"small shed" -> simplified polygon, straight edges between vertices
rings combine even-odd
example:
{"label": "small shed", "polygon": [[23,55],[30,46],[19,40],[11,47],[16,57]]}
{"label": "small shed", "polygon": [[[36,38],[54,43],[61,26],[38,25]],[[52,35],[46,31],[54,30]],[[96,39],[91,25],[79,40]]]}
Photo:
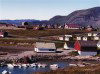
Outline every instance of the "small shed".
{"label": "small shed", "polygon": [[63,40],[68,41],[71,39],[69,37],[64,37],[66,38]]}
{"label": "small shed", "polygon": [[92,36],[92,33],[88,33],[88,36]]}
{"label": "small shed", "polygon": [[96,55],[97,53],[97,42],[99,41],[76,41],[74,45],[74,49],[78,51],[79,55],[85,56],[88,55]]}
{"label": "small shed", "polygon": [[100,54],[100,41],[98,41],[97,46],[98,50],[98,54]]}
{"label": "small shed", "polygon": [[65,37],[61,36],[57,39],[62,40],[64,40],[64,38]]}
{"label": "small shed", "polygon": [[66,42],[64,44],[64,49],[70,49]]}
{"label": "small shed", "polygon": [[95,36],[94,35],[93,40],[99,40],[100,39],[99,36]]}
{"label": "small shed", "polygon": [[89,38],[85,36],[81,38],[84,40],[82,41],[87,41],[88,39]]}
{"label": "small shed", "polygon": [[81,36],[77,36],[76,39],[77,40],[81,40]]}
{"label": "small shed", "polygon": [[65,42],[64,45],[64,49],[73,49],[74,47],[74,42]]}
{"label": "small shed", "polygon": [[38,52],[56,52],[56,48],[55,43],[51,43],[43,42],[36,42],[35,47],[35,51]]}
{"label": "small shed", "polygon": [[99,50],[100,48],[100,41],[98,41],[97,46]]}
{"label": "small shed", "polygon": [[72,39],[72,35],[65,35],[64,38],[65,41],[70,41]]}

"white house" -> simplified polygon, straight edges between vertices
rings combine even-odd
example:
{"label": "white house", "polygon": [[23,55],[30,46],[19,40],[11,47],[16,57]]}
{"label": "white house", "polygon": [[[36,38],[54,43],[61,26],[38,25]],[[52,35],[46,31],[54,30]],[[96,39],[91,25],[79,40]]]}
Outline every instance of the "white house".
{"label": "white house", "polygon": [[72,37],[72,35],[65,35],[65,37]]}
{"label": "white house", "polygon": [[94,36],[94,40],[99,40],[99,37],[98,36]]}
{"label": "white house", "polygon": [[76,24],[66,24],[65,22],[64,29],[79,29],[79,26]]}
{"label": "white house", "polygon": [[92,33],[88,33],[88,36],[92,36]]}
{"label": "white house", "polygon": [[64,49],[70,49],[65,41],[64,45]]}
{"label": "white house", "polygon": [[97,44],[97,46],[100,50],[100,40]]}
{"label": "white house", "polygon": [[87,41],[88,39],[88,38],[84,36],[83,39],[83,41]]}
{"label": "white house", "polygon": [[56,52],[56,48],[55,43],[51,43],[41,42],[36,42],[35,47],[35,51],[38,52]]}
{"label": "white house", "polygon": [[92,32],[88,33],[88,36],[97,36],[98,33],[96,32]]}
{"label": "white house", "polygon": [[97,36],[97,33],[93,33],[93,36]]}
{"label": "white house", "polygon": [[81,40],[81,37],[79,36],[75,38],[77,39],[75,40]]}
{"label": "white house", "polygon": [[59,40],[64,40],[64,37],[59,37]]}
{"label": "white house", "polygon": [[69,37],[65,37],[65,41],[69,41]]}

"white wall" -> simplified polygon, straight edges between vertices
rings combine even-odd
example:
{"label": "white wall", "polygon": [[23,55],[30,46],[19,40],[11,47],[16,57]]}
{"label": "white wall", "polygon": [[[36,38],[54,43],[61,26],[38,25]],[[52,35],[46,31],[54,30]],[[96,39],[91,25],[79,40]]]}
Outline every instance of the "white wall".
{"label": "white wall", "polygon": [[64,45],[64,49],[69,49],[68,45],[65,43]]}
{"label": "white wall", "polygon": [[69,41],[69,37],[65,37],[65,41]]}
{"label": "white wall", "polygon": [[64,38],[63,37],[59,37],[59,40],[64,40]]}
{"label": "white wall", "polygon": [[54,51],[49,51],[49,49],[44,49],[38,48],[34,48],[35,50],[35,52],[56,52],[56,48]]}
{"label": "white wall", "polygon": [[88,36],[92,36],[92,33],[88,33]]}
{"label": "white wall", "polygon": [[88,52],[78,51],[79,55],[84,56],[92,56],[97,55],[97,52]]}
{"label": "white wall", "polygon": [[94,40],[99,40],[99,37],[94,37]]}
{"label": "white wall", "polygon": [[86,41],[87,41],[87,37],[83,37],[83,40]]}
{"label": "white wall", "polygon": [[77,37],[77,40],[81,40],[81,37]]}
{"label": "white wall", "polygon": [[4,37],[4,35],[0,35],[0,37]]}

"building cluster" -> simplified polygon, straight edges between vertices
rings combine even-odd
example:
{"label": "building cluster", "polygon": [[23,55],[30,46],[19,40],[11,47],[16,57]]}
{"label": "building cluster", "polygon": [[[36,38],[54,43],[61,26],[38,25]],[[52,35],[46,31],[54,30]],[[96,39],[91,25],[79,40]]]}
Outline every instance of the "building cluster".
{"label": "building cluster", "polygon": [[100,40],[100,33],[98,32],[99,33],[95,32],[89,32],[91,33],[81,34],[69,35],[63,35],[58,37],[58,40],[69,41],[84,40],[83,41],[93,40],[92,41]]}
{"label": "building cluster", "polygon": [[[92,56],[99,54],[100,54],[100,33],[98,32],[93,32],[84,34],[79,35],[81,34],[76,34],[75,36],[71,35],[64,35],[63,37],[59,37],[60,42],[61,41],[62,41],[66,42],[64,43],[64,47],[62,48],[67,49],[71,49],[76,51],[80,54],[79,55],[85,56],[90,55],[94,55]],[[35,49],[36,52],[56,52],[57,50],[56,45],[55,47],[55,43],[41,42],[36,42]]]}
{"label": "building cluster", "polygon": [[5,26],[6,27],[10,27],[8,26],[12,27],[10,26],[16,26],[13,24],[1,23],[0,21],[0,27]]}
{"label": "building cluster", "polygon": [[29,29],[38,30],[51,29],[77,29],[90,31],[95,30],[97,30],[92,27],[93,26],[82,27],[76,24],[66,24],[66,23],[62,25],[60,24],[34,24],[27,22],[22,22],[22,25],[18,26],[18,28],[22,28]]}
{"label": "building cluster", "polygon": [[[72,48],[77,51],[79,51],[77,52],[81,55],[95,55],[100,54],[100,33],[98,32],[99,33],[95,32],[90,32],[92,33],[88,33],[74,36],[73,38],[73,36],[71,37],[66,37],[66,39],[62,38],[63,39],[66,41],[67,41],[64,45],[64,49],[70,49],[71,47],[71,45],[68,44],[68,40],[69,42],[74,40],[74,45],[73,43]],[[71,38],[72,40],[69,39]],[[61,40],[61,39],[60,38],[60,40]]]}

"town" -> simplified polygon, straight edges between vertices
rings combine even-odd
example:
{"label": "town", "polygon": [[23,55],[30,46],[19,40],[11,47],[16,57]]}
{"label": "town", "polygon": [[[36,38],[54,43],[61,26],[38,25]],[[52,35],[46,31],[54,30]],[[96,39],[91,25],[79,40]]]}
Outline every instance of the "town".
{"label": "town", "polygon": [[[0,67],[4,67],[6,66],[9,68],[16,68],[14,67],[23,68],[34,67],[41,68],[39,67],[45,68],[49,66],[46,64],[38,63],[41,61],[45,62],[48,61],[69,61],[69,66],[75,67],[74,66],[82,67],[95,65],[94,62],[99,64],[100,60],[100,32],[99,28],[93,28],[93,27],[88,25],[87,27],[81,27],[77,25],[73,24],[66,24],[66,22],[63,26],[57,25],[54,26],[50,25],[44,25],[30,26],[29,22],[22,22],[22,25],[18,26],[13,25],[11,24],[1,23],[0,26],[1,31],[0,32]],[[55,70],[61,68],[57,65],[59,64],[52,64],[51,63],[50,68]],[[95,61],[92,63],[87,63],[87,61]],[[81,64],[77,62],[77,61],[81,61]],[[7,72],[5,69],[3,72]],[[73,61],[74,59],[74,63]]]}

